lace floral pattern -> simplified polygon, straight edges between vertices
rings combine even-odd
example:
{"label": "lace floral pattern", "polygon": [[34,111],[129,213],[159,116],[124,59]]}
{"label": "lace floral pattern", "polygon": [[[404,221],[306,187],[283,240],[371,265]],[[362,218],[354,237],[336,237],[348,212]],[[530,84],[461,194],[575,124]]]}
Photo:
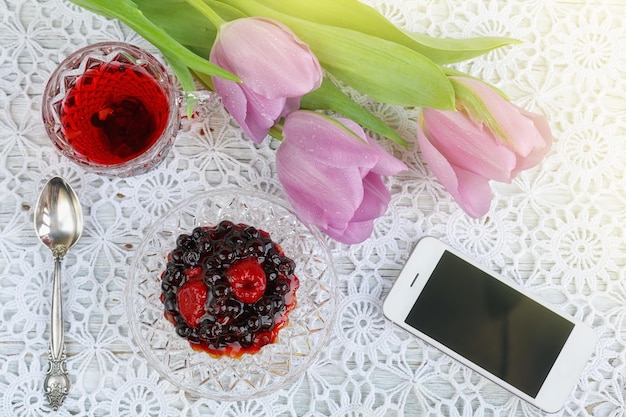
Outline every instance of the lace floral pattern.
{"label": "lace floral pattern", "polygon": [[48,140],[40,120],[41,94],[52,71],[63,58],[88,43],[115,40],[132,43],[159,55],[153,47],[120,23],[85,11],[65,0],[0,0],[0,347],[0,416],[41,416],[50,414],[41,386],[47,369],[52,257],[34,235],[32,221],[37,194],[50,175],[63,175],[77,191],[85,211],[85,233],[64,261],[64,310],[71,391],[59,413],[63,415],[122,416],[358,416],[540,416],[544,414],[384,320],[381,303],[416,241],[427,234],[439,237],[555,306],[594,327],[599,338],[597,349],[560,416],[623,416],[626,412],[626,186],[626,126],[623,119],[626,106],[626,5],[623,0],[425,0],[365,0],[400,27],[436,36],[463,37],[489,35],[518,37],[522,42],[457,66],[502,88],[516,104],[547,116],[556,138],[553,148],[540,167],[527,171],[511,184],[493,184],[493,205],[487,217],[468,219],[432,175],[415,146],[416,110],[378,104],[357,95],[357,100],[399,131],[411,146],[406,150],[381,141],[411,169],[387,180],[393,197],[387,214],[376,222],[373,237],[362,244],[350,247],[331,243],[339,276],[340,304],[331,342],[311,369],[290,387],[248,402],[222,402],[196,399],[174,387],[149,366],[131,338],[123,302],[126,279],[135,252],[151,223],[184,199],[222,185],[245,186],[280,195],[274,167],[275,142],[253,145],[221,107],[205,117],[183,121],[175,146],[159,169],[135,178],[111,179],[88,173],[61,157]]}

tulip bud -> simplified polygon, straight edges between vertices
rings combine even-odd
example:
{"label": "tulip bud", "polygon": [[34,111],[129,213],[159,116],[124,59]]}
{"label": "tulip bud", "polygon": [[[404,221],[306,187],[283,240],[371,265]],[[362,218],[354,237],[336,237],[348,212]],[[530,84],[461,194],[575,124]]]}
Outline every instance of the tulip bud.
{"label": "tulip bud", "polygon": [[382,175],[393,175],[407,168],[405,164],[393,157],[366,135],[360,126],[348,119],[335,120],[321,114],[309,111],[297,111],[286,117],[283,130],[284,140],[277,152],[276,160],[278,177],[297,215],[303,222],[314,225],[332,238],[344,243],[359,243],[371,236],[374,220],[384,214],[390,200],[390,193],[382,181]]}
{"label": "tulip bud", "polygon": [[465,212],[473,217],[481,217],[489,210],[491,197],[490,180],[510,182],[522,171],[538,164],[551,147],[552,137],[548,124],[544,117],[528,112],[509,102],[489,86],[477,80],[461,77],[450,77],[457,94],[457,111],[443,111],[426,108],[422,110],[418,130],[418,142],[424,158],[432,171]]}
{"label": "tulip bud", "polygon": [[229,113],[238,121],[244,131],[254,142],[259,143],[266,137],[271,127],[281,118],[299,108],[301,96],[321,86],[323,76],[321,67],[317,59],[305,43],[299,40],[290,29],[278,22],[267,18],[241,18],[222,25],[210,55],[211,62],[238,76],[243,81],[239,83],[217,77],[212,78],[215,90],[220,96]]}

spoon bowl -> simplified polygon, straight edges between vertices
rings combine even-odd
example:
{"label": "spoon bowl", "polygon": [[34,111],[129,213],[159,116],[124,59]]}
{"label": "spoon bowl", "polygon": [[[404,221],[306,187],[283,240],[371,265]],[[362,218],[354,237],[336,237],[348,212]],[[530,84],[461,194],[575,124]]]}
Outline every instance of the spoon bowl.
{"label": "spoon bowl", "polygon": [[35,210],[34,221],[35,231],[41,242],[51,250],[54,258],[54,267],[51,312],[51,332],[49,358],[50,366],[44,382],[44,390],[50,404],[55,411],[59,408],[67,395],[71,384],[67,371],[63,327],[61,287],[61,262],[70,248],[77,242],[83,232],[83,215],[79,200],[71,186],[62,177],[53,177],[45,185],[41,192]]}
{"label": "spoon bowl", "polygon": [[42,190],[37,203],[34,220],[36,233],[43,244],[52,250],[54,256],[63,258],[68,250],[76,243],[82,234],[83,226],[82,210],[76,194],[69,184],[62,177],[53,177],[46,184]]}

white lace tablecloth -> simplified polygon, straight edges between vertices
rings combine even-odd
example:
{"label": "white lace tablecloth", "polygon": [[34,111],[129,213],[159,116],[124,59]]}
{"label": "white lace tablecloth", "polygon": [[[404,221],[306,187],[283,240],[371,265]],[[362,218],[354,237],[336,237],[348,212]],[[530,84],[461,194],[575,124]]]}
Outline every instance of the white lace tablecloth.
{"label": "white lace tablecloth", "polygon": [[509,184],[495,184],[492,210],[478,221],[466,216],[429,172],[415,146],[416,111],[362,101],[412,143],[409,150],[387,147],[408,164],[411,170],[388,180],[393,197],[387,214],[376,223],[374,236],[360,246],[332,245],[340,278],[341,300],[332,341],[313,367],[289,389],[249,402],[222,403],[192,398],[162,379],[146,362],[130,338],[123,301],[125,281],[133,254],[149,224],[182,199],[220,185],[233,184],[281,194],[274,168],[275,143],[253,144],[222,109],[205,121],[186,123],[165,163],[149,174],[121,181],[87,173],[60,156],[45,135],[40,115],[42,91],[51,72],[62,59],[80,47],[100,41],[121,40],[157,51],[125,26],[80,9],[64,0],[0,0],[0,416],[39,416],[51,413],[42,391],[49,334],[52,257],[35,236],[32,224],[35,203],[41,186],[53,175],[64,175],[78,192],[85,211],[85,234],[64,261],[64,312],[72,389],[58,415],[99,416],[254,416],[539,416],[543,414],[384,320],[380,304],[417,240],[426,235],[435,235],[533,292],[546,301],[594,327],[599,339],[597,349],[560,416],[624,416],[626,412],[626,21],[625,0],[368,0],[398,26],[439,36],[462,37],[481,35],[511,36],[524,41],[521,45],[504,48],[458,67],[503,88],[517,104],[548,116],[556,141],[543,163]]}

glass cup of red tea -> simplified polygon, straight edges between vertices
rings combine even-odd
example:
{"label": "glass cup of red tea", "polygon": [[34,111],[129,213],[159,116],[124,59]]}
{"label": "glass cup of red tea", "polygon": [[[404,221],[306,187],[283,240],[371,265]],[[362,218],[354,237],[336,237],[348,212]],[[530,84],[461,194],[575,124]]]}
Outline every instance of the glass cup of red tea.
{"label": "glass cup of red tea", "polygon": [[119,42],[106,42],[91,45],[77,51],[64,60],[52,74],[44,91],[42,113],[45,127],[49,137],[62,154],[90,171],[116,177],[126,177],[146,173],[160,164],[167,155],[173,143],[181,123],[181,104],[184,100],[172,75],[153,55],[135,46]]}

